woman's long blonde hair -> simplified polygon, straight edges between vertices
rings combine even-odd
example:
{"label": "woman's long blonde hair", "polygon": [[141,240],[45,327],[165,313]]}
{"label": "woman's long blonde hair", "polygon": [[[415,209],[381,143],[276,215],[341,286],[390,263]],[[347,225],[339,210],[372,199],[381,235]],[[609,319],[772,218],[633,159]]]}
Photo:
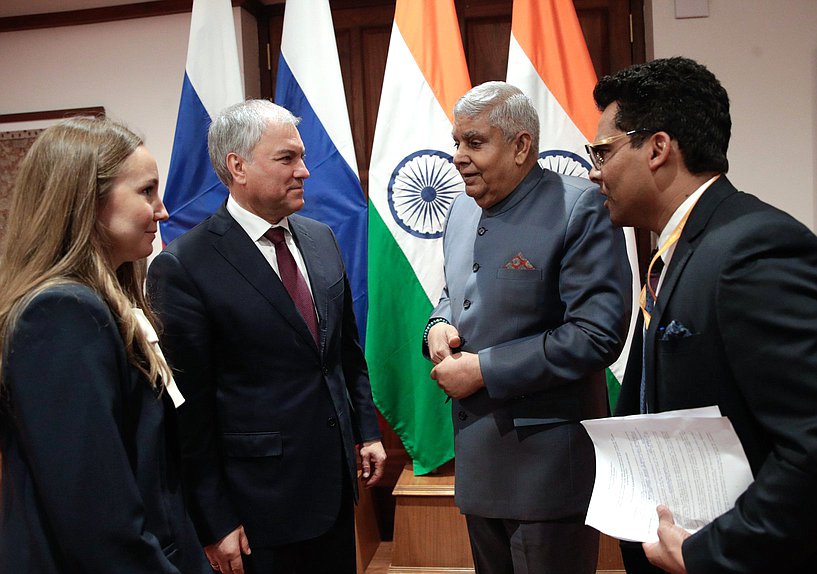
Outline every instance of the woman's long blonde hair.
{"label": "woman's long blonde hair", "polygon": [[0,385],[3,380],[3,359],[17,320],[30,301],[43,290],[56,285],[72,283],[86,285],[100,295],[115,316],[130,363],[144,374],[154,388],[160,388],[161,376],[166,375],[165,365],[140,329],[131,307],[141,307],[154,326],[156,322],[147,304],[143,288],[146,271],[146,260],[125,263],[115,270],[109,261],[105,232],[97,221],[100,202],[109,192],[125,161],[144,142],[121,124],[102,118],[72,118],[48,128],[37,139],[23,160],[15,183],[5,236],[0,251],[0,350]]}

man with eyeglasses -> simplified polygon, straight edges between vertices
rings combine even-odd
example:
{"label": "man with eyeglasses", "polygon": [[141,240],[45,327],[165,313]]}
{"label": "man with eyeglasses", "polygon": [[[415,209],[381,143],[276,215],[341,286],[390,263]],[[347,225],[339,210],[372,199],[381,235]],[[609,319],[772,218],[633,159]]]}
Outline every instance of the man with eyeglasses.
{"label": "man with eyeglasses", "polygon": [[612,223],[649,229],[658,235],[657,249],[641,299],[640,340],[634,342],[615,415],[654,413],[716,404],[735,427],[756,478],[732,509],[692,535],[674,524],[671,510],[659,505],[658,543],[621,544],[627,573],[798,573],[814,571],[817,505],[817,236],[788,215],[733,187],[725,175],[731,127],[728,95],[714,75],[703,66],[687,58],[669,58],[634,66],[600,80],[593,95],[602,113],[595,143],[586,146],[593,164],[591,179],[600,185]]}

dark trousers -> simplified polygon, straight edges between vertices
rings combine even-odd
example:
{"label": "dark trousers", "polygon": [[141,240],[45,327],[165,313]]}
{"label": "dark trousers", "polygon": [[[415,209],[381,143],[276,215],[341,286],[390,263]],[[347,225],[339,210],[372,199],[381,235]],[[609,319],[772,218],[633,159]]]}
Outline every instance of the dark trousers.
{"label": "dark trousers", "polygon": [[536,522],[486,518],[470,515],[466,516],[476,574],[595,574],[598,558],[599,536],[597,531],[585,525],[583,519],[545,522]]}
{"label": "dark trousers", "polygon": [[665,571],[651,564],[644,553],[641,543],[634,542],[620,541],[620,548],[625,569],[628,574],[665,574]]}
{"label": "dark trousers", "polygon": [[252,554],[244,557],[245,574],[356,574],[356,555],[354,521],[354,501],[351,486],[345,485],[339,515],[334,525],[325,533],[315,538],[278,546],[263,548],[252,547]]}

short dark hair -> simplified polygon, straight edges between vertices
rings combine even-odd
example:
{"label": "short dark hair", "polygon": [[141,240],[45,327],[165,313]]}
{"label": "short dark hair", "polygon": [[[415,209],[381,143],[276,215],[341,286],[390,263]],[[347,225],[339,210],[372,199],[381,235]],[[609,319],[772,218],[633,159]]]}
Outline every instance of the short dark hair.
{"label": "short dark hair", "polygon": [[[615,126],[622,131],[638,129],[667,132],[677,142],[687,169],[694,174],[715,171],[725,173],[728,169],[727,151],[731,133],[731,122],[728,94],[714,75],[704,66],[688,58],[674,57],[632,66],[601,79],[596,86],[593,94],[597,105],[602,111],[613,103],[618,103],[619,108],[615,118]],[[647,134],[632,139],[634,146],[639,147],[648,136]]]}

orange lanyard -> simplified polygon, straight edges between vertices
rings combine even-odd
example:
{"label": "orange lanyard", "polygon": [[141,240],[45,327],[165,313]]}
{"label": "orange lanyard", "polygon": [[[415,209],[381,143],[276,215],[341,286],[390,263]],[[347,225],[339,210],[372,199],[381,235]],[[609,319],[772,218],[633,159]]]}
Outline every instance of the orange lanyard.
{"label": "orange lanyard", "polygon": [[689,208],[684,215],[665,243],[659,249],[653,257],[648,268],[647,280],[642,288],[639,298],[639,304],[644,320],[644,326],[645,330],[649,328],[651,313],[646,310],[646,293],[648,288],[653,298],[654,304],[657,299],[657,295],[650,284],[649,279],[654,263],[677,242],[690,215],[697,201],[697,199]]}

